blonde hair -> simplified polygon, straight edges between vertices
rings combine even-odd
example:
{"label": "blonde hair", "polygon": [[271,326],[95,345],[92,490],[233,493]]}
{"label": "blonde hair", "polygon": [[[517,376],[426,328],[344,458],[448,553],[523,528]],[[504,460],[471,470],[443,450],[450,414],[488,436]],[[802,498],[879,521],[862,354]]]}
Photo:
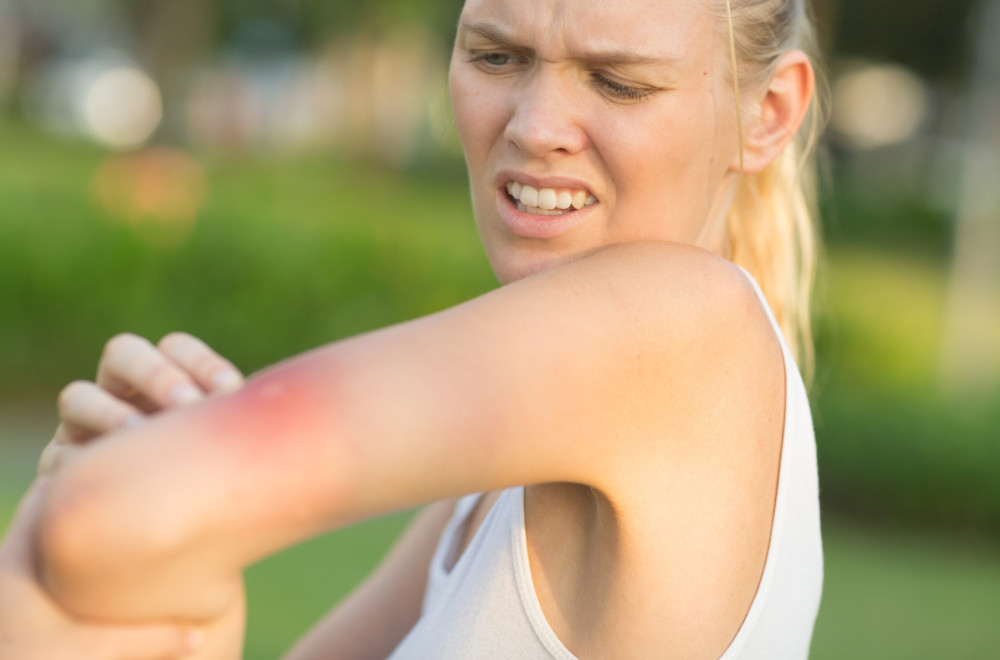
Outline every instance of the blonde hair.
{"label": "blonde hair", "polygon": [[[817,173],[814,149],[822,124],[822,94],[817,94],[803,128],[790,146],[761,172],[748,175],[741,172],[740,187],[726,218],[726,256],[752,273],[763,291],[789,345],[807,379],[811,378],[814,356],[811,332],[810,303],[815,276],[818,248],[818,234],[813,220],[817,215]],[[816,61],[814,30],[804,0],[725,0],[740,146],[740,162],[742,171],[743,127],[740,89],[759,89],[769,81],[781,56],[792,49],[802,49]]]}

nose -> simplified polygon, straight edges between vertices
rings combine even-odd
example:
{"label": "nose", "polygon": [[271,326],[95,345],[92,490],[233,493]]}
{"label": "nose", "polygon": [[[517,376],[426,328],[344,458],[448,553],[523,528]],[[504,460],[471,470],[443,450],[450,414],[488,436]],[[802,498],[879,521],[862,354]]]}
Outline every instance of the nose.
{"label": "nose", "polygon": [[551,154],[576,154],[587,148],[589,141],[583,126],[579,104],[573,93],[573,83],[556,71],[537,70],[520,85],[515,94],[512,112],[504,133],[504,138],[528,157],[539,157]]}

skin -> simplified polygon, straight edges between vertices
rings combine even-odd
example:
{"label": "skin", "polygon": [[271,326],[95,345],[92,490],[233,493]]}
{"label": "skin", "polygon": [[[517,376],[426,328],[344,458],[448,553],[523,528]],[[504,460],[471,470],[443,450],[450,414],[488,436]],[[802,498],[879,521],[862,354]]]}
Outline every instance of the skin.
{"label": "skin", "polygon": [[[638,1],[622,6],[598,2],[494,2],[483,0],[467,3],[461,19],[449,76],[456,121],[468,165],[476,219],[491,265],[503,283],[616,243],[644,240],[674,241],[716,249],[702,233],[707,219],[718,215],[730,193],[737,142],[732,100],[720,89],[726,63],[716,25],[700,3]],[[595,196],[599,202],[573,231],[547,240],[518,237],[503,227],[504,195],[498,184],[509,178],[542,183],[569,179]]]}
{"label": "skin", "polygon": [[197,650],[198,640],[193,631],[169,624],[113,625],[107,622],[83,622],[72,616],[44,590],[37,583],[31,541],[46,481],[41,479],[26,494],[0,546],[0,657],[30,660],[58,660],[62,658],[110,658],[128,660],[142,658],[166,659],[187,656]]}
{"label": "skin", "polygon": [[74,617],[37,582],[40,568],[34,541],[52,476],[78,453],[105,434],[138,424],[146,412],[162,411],[213,394],[231,390],[241,382],[243,376],[227,361],[192,336],[174,333],[164,338],[157,347],[134,335],[121,335],[109,341],[102,358],[95,383],[75,382],[66,387],[59,397],[60,426],[40,460],[38,479],[27,492],[0,546],[0,656],[30,660],[57,660],[63,658],[117,660],[236,657],[241,649],[244,616],[242,590],[221,615],[193,626],[167,622],[118,625],[90,617]]}
{"label": "skin", "polygon": [[[236,657],[218,626],[241,607],[240,571],[255,560],[316,534],[373,515],[434,501],[370,580],[292,652],[292,658],[384,657],[416,620],[428,560],[455,496],[484,490],[469,538],[500,489],[527,483],[525,513],[532,579],[546,618],[563,643],[580,657],[718,657],[734,637],[753,598],[767,553],[782,434],[785,373],[779,343],[755,294],[740,272],[716,254],[712,228],[729,199],[740,164],[730,95],[725,94],[725,42],[704,5],[677,0],[623,2],[483,0],[466,3],[449,75],[456,122],[467,156],[476,222],[502,289],[444,312],[323,347],[256,376],[238,392],[204,398],[211,376],[185,357],[165,372],[153,357],[165,353],[111,345],[102,364],[113,377],[64,395],[66,437],[91,438],[54,462],[33,542],[46,587],[60,604],[80,617],[128,621],[169,620],[205,625],[218,657]],[[745,161],[750,174],[778,155],[798,128],[811,94],[811,69],[801,52],[784,55],[769,86],[748,92]],[[587,190],[598,202],[559,221],[520,217],[504,192],[506,180]],[[176,396],[181,382],[201,384],[199,397]]]}

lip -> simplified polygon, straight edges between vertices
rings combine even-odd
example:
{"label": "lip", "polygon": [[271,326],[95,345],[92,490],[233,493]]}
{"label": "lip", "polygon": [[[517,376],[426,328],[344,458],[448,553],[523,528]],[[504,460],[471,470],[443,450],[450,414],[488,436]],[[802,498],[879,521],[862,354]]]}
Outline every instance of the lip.
{"label": "lip", "polygon": [[586,220],[600,202],[559,215],[545,216],[526,213],[519,210],[506,192],[506,183],[514,181],[537,188],[564,188],[586,190],[589,194],[593,194],[588,186],[578,179],[557,176],[540,178],[519,172],[501,171],[496,175],[496,202],[502,222],[510,232],[520,237],[541,239],[554,238],[570,231]]}
{"label": "lip", "polygon": [[495,177],[494,182],[497,187],[502,189],[508,181],[516,181],[524,185],[529,185],[538,189],[545,188],[565,188],[586,190],[589,194],[593,194],[589,185],[580,179],[571,177],[555,176],[536,177],[525,173],[512,170],[500,170]]}

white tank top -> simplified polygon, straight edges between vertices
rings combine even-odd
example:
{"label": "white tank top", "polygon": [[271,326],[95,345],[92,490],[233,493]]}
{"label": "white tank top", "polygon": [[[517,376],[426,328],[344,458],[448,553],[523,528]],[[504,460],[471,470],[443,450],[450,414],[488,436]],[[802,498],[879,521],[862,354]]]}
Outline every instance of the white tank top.
{"label": "white tank top", "polygon": [[[546,621],[533,586],[528,560],[524,518],[524,488],[519,486],[502,492],[458,561],[454,561],[470,514],[481,495],[471,495],[460,499],[444,531],[431,564],[421,617],[390,657],[394,660],[425,659],[543,659],[572,660],[576,658],[561,642]],[[806,658],[820,601],[822,581],[822,551],[820,533],[816,449],[808,400],[803,383],[785,341],[781,339],[786,375],[785,421],[777,493],[769,547],[761,581],[746,617],[721,660],[778,660]],[[769,321],[780,339],[782,334],[768,308]],[[766,309],[768,305],[753,278],[749,278]]]}

